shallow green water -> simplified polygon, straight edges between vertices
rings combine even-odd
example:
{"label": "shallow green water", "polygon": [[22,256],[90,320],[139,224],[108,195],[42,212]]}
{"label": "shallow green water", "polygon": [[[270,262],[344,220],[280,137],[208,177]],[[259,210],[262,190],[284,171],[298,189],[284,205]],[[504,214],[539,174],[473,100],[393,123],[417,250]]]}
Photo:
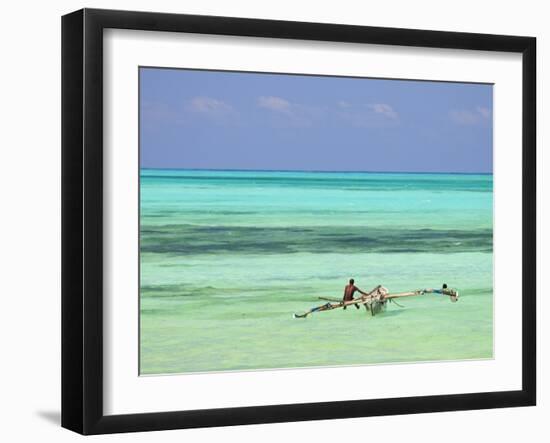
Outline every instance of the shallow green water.
{"label": "shallow green water", "polygon": [[[492,175],[199,171],[142,169],[141,174],[141,370],[142,374],[364,364],[412,361],[491,358],[493,345],[492,238]],[[403,308],[390,304],[386,312],[374,317],[354,308],[317,313],[305,319],[292,319],[292,315],[322,303],[317,296],[340,298],[348,278],[354,277],[357,285],[365,291],[381,283],[393,292],[440,286],[443,281],[460,291],[460,302],[452,304],[448,298],[435,295],[402,300]]]}

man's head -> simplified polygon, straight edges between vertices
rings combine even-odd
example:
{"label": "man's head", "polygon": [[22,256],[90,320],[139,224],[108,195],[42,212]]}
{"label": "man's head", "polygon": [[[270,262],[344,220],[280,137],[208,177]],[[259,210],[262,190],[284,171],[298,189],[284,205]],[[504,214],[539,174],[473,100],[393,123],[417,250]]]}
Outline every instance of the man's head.
{"label": "man's head", "polygon": [[445,282],[442,287],[443,289],[447,289],[447,285]]}
{"label": "man's head", "polygon": [[349,281],[349,284],[353,285],[354,284],[354,280],[352,277]]}

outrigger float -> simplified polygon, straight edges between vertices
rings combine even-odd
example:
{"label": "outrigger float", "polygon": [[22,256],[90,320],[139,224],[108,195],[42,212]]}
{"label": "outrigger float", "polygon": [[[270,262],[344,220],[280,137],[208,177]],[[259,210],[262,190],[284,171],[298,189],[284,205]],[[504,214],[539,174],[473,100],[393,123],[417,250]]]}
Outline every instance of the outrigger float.
{"label": "outrigger float", "polygon": [[313,308],[302,314],[294,314],[294,318],[305,318],[309,315],[315,312],[327,311],[354,305],[358,306],[363,305],[368,312],[373,316],[385,310],[388,302],[392,302],[401,307],[396,301],[396,299],[415,296],[420,296],[433,293],[445,295],[449,296],[452,302],[458,301],[458,293],[456,290],[449,288],[436,289],[430,288],[400,293],[390,294],[387,288],[383,287],[382,285],[378,285],[365,295],[348,301],[344,301],[340,300],[323,297],[317,297],[321,300],[326,300],[330,302]]}

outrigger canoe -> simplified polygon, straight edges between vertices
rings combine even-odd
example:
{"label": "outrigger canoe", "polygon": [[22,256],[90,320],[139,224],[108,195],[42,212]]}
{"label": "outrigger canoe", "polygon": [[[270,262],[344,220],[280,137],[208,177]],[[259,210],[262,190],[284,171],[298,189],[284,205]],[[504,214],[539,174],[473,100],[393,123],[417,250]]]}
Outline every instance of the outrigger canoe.
{"label": "outrigger canoe", "polygon": [[430,288],[406,292],[391,294],[383,285],[378,285],[365,295],[348,301],[342,301],[323,297],[319,297],[320,300],[327,300],[330,302],[319,306],[315,307],[302,314],[294,314],[294,318],[305,318],[312,313],[344,308],[351,305],[364,306],[367,312],[370,312],[373,316],[386,309],[388,302],[393,302],[397,299],[414,296],[420,296],[433,293],[445,295],[449,296],[452,302],[458,301],[458,292],[452,288],[436,289]]}

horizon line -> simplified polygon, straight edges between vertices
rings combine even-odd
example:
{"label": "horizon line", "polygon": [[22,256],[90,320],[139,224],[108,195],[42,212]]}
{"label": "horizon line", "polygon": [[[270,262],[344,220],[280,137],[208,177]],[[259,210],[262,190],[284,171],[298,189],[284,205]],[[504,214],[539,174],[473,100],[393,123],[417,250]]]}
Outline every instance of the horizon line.
{"label": "horizon line", "polygon": [[226,168],[189,168],[167,167],[146,167],[140,165],[140,170],[144,169],[159,170],[175,170],[198,171],[207,171],[212,172],[216,171],[227,172],[295,172],[318,173],[368,173],[391,174],[446,174],[469,175],[493,175],[493,172],[471,172],[449,171],[395,171],[355,170],[324,170],[274,169],[248,169]]}

